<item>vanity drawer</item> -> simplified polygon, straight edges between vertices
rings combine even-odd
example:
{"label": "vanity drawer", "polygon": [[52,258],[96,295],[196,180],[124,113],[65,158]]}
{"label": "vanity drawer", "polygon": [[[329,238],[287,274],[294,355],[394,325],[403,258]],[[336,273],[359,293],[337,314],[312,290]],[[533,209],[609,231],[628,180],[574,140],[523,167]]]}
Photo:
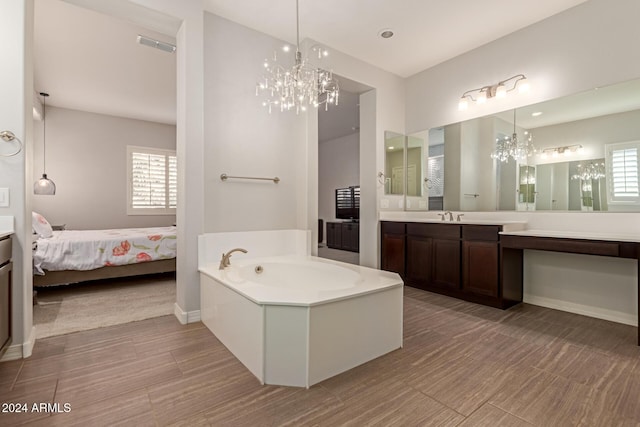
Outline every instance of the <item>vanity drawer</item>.
{"label": "vanity drawer", "polygon": [[381,224],[382,233],[384,234],[388,233],[393,234],[405,234],[405,223],[403,222],[394,222],[382,221]]}
{"label": "vanity drawer", "polygon": [[499,233],[502,226],[484,225],[462,225],[462,234],[463,240],[471,240],[494,241],[499,241]]}
{"label": "vanity drawer", "polygon": [[407,235],[448,239],[460,239],[460,225],[446,224],[414,223],[407,223]]}
{"label": "vanity drawer", "polygon": [[12,252],[11,238],[10,236],[9,236],[1,240],[0,241],[0,265],[2,265],[11,260]]}

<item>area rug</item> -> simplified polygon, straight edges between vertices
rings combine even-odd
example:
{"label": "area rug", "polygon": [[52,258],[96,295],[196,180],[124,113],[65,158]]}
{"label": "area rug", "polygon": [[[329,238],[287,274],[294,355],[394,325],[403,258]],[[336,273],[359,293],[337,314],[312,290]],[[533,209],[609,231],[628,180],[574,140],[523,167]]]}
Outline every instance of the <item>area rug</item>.
{"label": "area rug", "polygon": [[62,286],[37,288],[36,301],[33,310],[34,325],[36,329],[36,337],[41,338],[125,323],[161,316],[173,313],[176,296],[175,274],[105,280]]}

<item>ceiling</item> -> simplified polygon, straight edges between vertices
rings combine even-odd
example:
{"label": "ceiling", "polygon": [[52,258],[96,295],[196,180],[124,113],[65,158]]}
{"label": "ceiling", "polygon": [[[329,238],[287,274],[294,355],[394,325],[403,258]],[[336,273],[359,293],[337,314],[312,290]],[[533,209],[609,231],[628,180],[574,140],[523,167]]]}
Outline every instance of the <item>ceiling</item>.
{"label": "ceiling", "polygon": [[175,44],[174,38],[143,28],[113,17],[57,0],[36,0],[34,11],[34,68],[35,92],[48,92],[47,105],[163,123],[175,124],[176,118],[176,55],[137,44],[137,34],[149,36],[157,40]]}
{"label": "ceiling", "polygon": [[[35,0],[34,60],[35,90],[51,93],[46,104],[61,107],[165,123],[175,123],[176,105],[176,55],[138,45],[135,41],[139,33],[161,41],[175,44],[174,38],[95,11],[108,3],[95,0]],[[301,0],[300,5],[301,40],[307,37],[404,78],[581,3],[586,0],[400,0],[394,2],[378,0]],[[295,0],[202,0],[207,11],[295,44]],[[392,28],[396,35],[389,40],[378,37],[379,30]],[[120,0],[109,4],[117,6],[128,2]],[[157,25],[156,30],[165,32],[162,25]]]}
{"label": "ceiling", "polygon": [[[402,77],[407,77],[582,3],[587,0],[429,0],[325,0],[321,1],[299,0],[300,26],[300,39],[310,38],[327,46]],[[207,11],[294,44],[296,36],[296,0],[244,0],[240,1],[220,0],[202,0]],[[377,35],[384,29],[392,29],[396,35],[389,39],[383,39]]]}

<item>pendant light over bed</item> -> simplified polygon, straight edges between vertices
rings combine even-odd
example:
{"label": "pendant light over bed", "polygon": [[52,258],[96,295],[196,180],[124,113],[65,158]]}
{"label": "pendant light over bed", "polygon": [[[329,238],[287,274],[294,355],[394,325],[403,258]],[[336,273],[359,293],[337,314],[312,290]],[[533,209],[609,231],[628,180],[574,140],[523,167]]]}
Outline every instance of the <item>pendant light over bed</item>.
{"label": "pendant light over bed", "polygon": [[43,98],[43,173],[41,178],[35,182],[34,187],[34,194],[39,195],[55,195],[56,187],[54,182],[47,177],[46,170],[46,102],[46,98],[49,94],[42,92],[40,94]]}

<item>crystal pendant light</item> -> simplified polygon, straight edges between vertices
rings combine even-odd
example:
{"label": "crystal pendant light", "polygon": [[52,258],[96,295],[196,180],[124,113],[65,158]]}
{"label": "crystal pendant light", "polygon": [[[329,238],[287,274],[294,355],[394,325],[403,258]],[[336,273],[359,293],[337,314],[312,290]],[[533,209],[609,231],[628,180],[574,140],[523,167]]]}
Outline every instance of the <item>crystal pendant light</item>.
{"label": "crystal pendant light", "polygon": [[491,154],[491,158],[499,160],[502,162],[507,162],[512,158],[517,161],[524,161],[529,157],[534,155],[537,151],[532,141],[533,139],[531,132],[525,132],[525,137],[521,139],[518,136],[516,130],[516,109],[514,109],[513,132],[512,137],[496,138],[496,150]]}
{"label": "crystal pendant light", "polygon": [[39,195],[55,195],[56,187],[55,183],[47,177],[46,170],[46,102],[46,98],[49,94],[42,92],[40,94],[43,98],[43,173],[41,178],[35,182],[34,187],[34,194]]}
{"label": "crystal pendant light", "polygon": [[[296,44],[295,61],[293,67],[286,67],[278,63],[278,59],[275,52],[271,60],[267,59],[263,62],[264,76],[256,86],[256,95],[265,94],[262,105],[268,108],[269,114],[275,107],[282,112],[294,109],[297,113],[306,111],[308,106],[317,107],[324,104],[326,111],[329,104],[337,105],[339,96],[339,84],[333,73],[311,64],[308,58],[303,56],[300,50],[299,33],[299,9],[298,0],[296,0]],[[316,55],[318,60],[328,55],[327,51],[319,46],[314,46],[309,50]],[[288,52],[288,46],[284,47],[283,51]]]}

